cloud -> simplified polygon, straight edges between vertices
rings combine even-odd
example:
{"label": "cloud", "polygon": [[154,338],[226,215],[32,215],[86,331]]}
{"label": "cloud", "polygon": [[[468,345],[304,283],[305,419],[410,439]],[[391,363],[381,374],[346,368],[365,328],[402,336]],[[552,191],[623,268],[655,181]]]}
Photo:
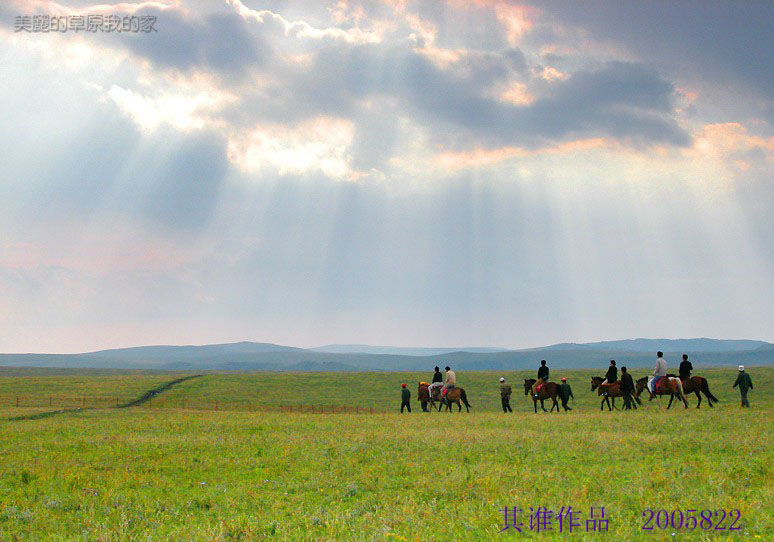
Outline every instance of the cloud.
{"label": "cloud", "polygon": [[[771,331],[772,133],[764,112],[766,82],[750,83],[741,69],[712,73],[716,61],[703,58],[700,25],[727,46],[740,21],[700,14],[685,36],[654,34],[662,43],[651,45],[635,24],[640,14],[647,29],[666,16],[647,5],[611,6],[578,16],[575,2],[558,16],[559,4],[524,5],[511,2],[353,2],[334,4],[273,2],[271,12],[249,9],[255,3],[191,2],[33,7],[47,9],[158,14],[158,32],[151,35],[21,35],[2,28],[0,101],[11,104],[0,129],[0,287],[4,324],[12,323],[0,349],[39,349],[41,336],[49,337],[51,350],[148,342],[260,339],[292,343],[355,341],[387,343],[492,343],[510,346],[633,335],[760,335]],[[663,304],[663,319],[649,318],[654,298]],[[756,55],[751,65],[763,74],[766,62]],[[680,21],[691,10],[669,5]],[[725,55],[742,60],[740,47]],[[618,27],[623,13],[634,20]],[[742,5],[738,19],[750,18]]]}
{"label": "cloud", "polygon": [[317,28],[302,20],[288,21],[281,15],[268,10],[254,10],[247,7],[239,0],[227,0],[228,4],[234,7],[236,12],[246,20],[253,20],[261,24],[276,24],[281,27],[285,36],[318,40],[330,39],[341,40],[351,43],[379,43],[382,38],[378,32],[364,30],[357,27],[346,29],[337,27]]}
{"label": "cloud", "polygon": [[540,5],[546,17],[556,25],[581,28],[597,40],[616,43],[640,58],[647,58],[671,77],[701,79],[705,82],[722,81],[723,85],[754,95],[761,108],[769,115],[773,113],[774,79],[771,75],[774,66],[770,52],[774,48],[774,34],[771,30],[774,19],[774,4],[765,0],[754,0],[741,3],[717,2],[703,2],[700,9],[688,2],[675,2],[654,10],[652,4],[645,2],[617,2],[602,9],[589,9],[586,4],[573,1],[561,0]]}
{"label": "cloud", "polygon": [[270,46],[258,33],[252,31],[242,17],[233,13],[215,13],[199,17],[179,9],[159,9],[150,7],[138,10],[138,14],[158,17],[159,32],[145,33],[120,33],[122,42],[135,54],[152,62],[154,67],[184,71],[205,70],[229,77],[246,77],[248,71],[261,66],[272,53]]}

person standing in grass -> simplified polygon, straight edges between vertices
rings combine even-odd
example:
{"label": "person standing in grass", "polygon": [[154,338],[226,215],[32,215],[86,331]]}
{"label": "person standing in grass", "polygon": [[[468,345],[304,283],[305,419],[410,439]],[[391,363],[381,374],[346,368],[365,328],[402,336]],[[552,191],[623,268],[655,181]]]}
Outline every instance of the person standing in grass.
{"label": "person standing in grass", "polygon": [[739,386],[741,397],[741,403],[742,407],[751,407],[747,398],[747,391],[753,389],[753,384],[748,373],[746,373],[743,364],[738,366],[739,374],[732,388]]}
{"label": "person standing in grass", "polygon": [[512,391],[510,385],[505,383],[505,377],[500,377],[499,382],[502,408],[504,413],[512,412],[510,404],[510,399]]}
{"label": "person standing in grass", "polygon": [[574,398],[570,385],[567,382],[567,378],[562,376],[561,381],[562,383],[559,388],[559,392],[561,396],[562,407],[566,411],[573,410],[567,405],[570,398]]}
{"label": "person standing in grass", "polygon": [[635,388],[633,380],[625,365],[621,369],[620,390],[623,396],[625,410],[630,410],[632,407],[632,401],[631,394],[634,392]]}
{"label": "person standing in grass", "polygon": [[407,408],[408,412],[411,413],[410,400],[410,392],[407,388],[406,384],[404,383],[401,390],[402,396],[402,401],[400,409],[402,415],[404,407]]}

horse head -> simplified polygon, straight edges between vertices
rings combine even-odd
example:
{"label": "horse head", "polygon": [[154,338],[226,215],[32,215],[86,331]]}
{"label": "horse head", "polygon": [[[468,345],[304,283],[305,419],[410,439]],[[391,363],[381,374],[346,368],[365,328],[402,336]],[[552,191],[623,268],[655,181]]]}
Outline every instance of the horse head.
{"label": "horse head", "polygon": [[591,377],[591,391],[594,391],[603,381],[603,379],[599,377]]}
{"label": "horse head", "polygon": [[525,395],[529,395],[531,391],[532,386],[536,381],[533,379],[525,379],[524,382],[524,393]]}
{"label": "horse head", "polygon": [[638,398],[642,391],[646,388],[647,384],[647,377],[642,377],[636,381],[636,386],[635,384],[636,392],[636,398],[637,396]]}

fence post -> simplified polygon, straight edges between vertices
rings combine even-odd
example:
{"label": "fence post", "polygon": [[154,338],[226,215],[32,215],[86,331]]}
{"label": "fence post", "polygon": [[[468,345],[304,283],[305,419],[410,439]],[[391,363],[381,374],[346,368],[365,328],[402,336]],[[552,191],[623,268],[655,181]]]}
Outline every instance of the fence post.
{"label": "fence post", "polygon": [[356,414],[359,414],[359,406],[356,406]]}
{"label": "fence post", "polygon": [[219,410],[218,409],[218,402],[216,399],[215,404],[215,411]]}
{"label": "fence post", "polygon": [[20,397],[16,396],[16,407],[19,407],[19,398]]}
{"label": "fence post", "polygon": [[85,408],[85,405],[86,399],[84,395],[82,398],[82,408]]}
{"label": "fence post", "polygon": [[49,407],[52,407],[52,398],[50,395],[49,400]]}

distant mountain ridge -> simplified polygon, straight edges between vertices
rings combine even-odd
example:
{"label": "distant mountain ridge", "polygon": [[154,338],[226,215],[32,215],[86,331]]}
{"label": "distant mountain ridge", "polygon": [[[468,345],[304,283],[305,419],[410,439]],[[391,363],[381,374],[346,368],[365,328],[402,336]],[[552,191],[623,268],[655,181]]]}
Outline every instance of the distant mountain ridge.
{"label": "distant mountain ridge", "polygon": [[634,352],[681,352],[687,351],[698,352],[737,352],[754,350],[758,348],[770,347],[774,346],[766,341],[744,339],[740,340],[726,339],[695,338],[689,339],[652,339],[639,338],[633,339],[576,344],[572,343],[562,343],[540,348],[537,350],[559,350],[563,349],[570,350],[584,349],[595,350],[612,350]]}
{"label": "distant mountain ridge", "polygon": [[431,370],[434,365],[450,365],[459,370],[512,370],[535,369],[540,359],[547,359],[551,368],[606,368],[609,358],[632,367],[652,366],[657,349],[664,351],[670,367],[676,366],[681,353],[689,354],[694,365],[768,365],[774,363],[774,344],[755,340],[725,340],[698,338],[694,339],[636,339],[579,344],[567,343],[521,350],[504,350],[490,347],[450,348],[413,348],[359,345],[330,345],[308,349],[265,343],[245,342],[203,345],[156,345],[104,350],[79,354],[0,354],[0,366],[23,367],[36,367],[175,370],[182,371],[397,371]]}
{"label": "distant mountain ridge", "polygon": [[509,351],[505,348],[483,347],[459,347],[449,348],[415,347],[377,346],[357,344],[332,344],[308,349],[312,351],[331,353],[349,353],[372,354],[388,354],[418,356],[429,356],[457,352],[473,352],[480,353]]}

